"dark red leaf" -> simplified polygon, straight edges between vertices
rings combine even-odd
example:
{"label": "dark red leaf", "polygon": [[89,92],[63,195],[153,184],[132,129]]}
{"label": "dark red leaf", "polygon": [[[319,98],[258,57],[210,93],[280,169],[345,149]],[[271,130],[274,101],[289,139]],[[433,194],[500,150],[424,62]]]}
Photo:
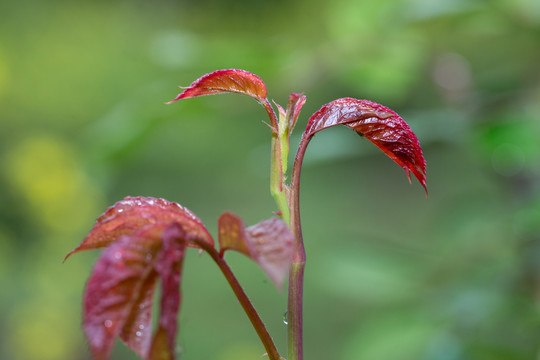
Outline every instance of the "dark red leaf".
{"label": "dark red leaf", "polygon": [[162,287],[161,295],[160,314],[157,331],[152,344],[149,356],[150,360],[165,359],[174,359],[175,340],[177,329],[178,314],[181,298],[180,292],[181,270],[186,247],[186,241],[177,241],[180,239],[185,239],[186,236],[181,226],[177,224],[174,224],[163,231],[163,246],[156,264],[156,269],[161,279]]}
{"label": "dark red leaf", "polygon": [[267,90],[263,81],[257,76],[247,71],[235,69],[228,69],[226,70],[219,70],[205,75],[196,80],[173,100],[169,102],[169,104],[178,100],[200,96],[216,94],[229,92],[245,94],[255,98],[260,102],[267,97]]}
{"label": "dark red leaf", "polygon": [[105,247],[117,239],[122,235],[127,234],[131,234],[148,224],[160,224],[167,225],[173,222],[182,224],[184,231],[205,241],[213,246],[214,241],[200,220],[189,210],[174,202],[170,202],[164,199],[158,199],[150,197],[127,197],[105,211],[97,220],[93,228],[80,245],[69,253],[65,259],[77,252]]}
{"label": "dark red leaf", "polygon": [[[140,234],[124,235],[104,251],[96,264],[86,287],[84,298],[84,312],[83,325],[94,356],[98,359],[108,359],[116,337],[122,334],[122,339],[140,355],[144,357],[148,351],[150,332],[151,314],[147,303],[153,296],[155,282],[157,273],[154,268],[157,254],[161,247],[161,239],[141,233]],[[137,330],[141,324],[144,328]],[[137,307],[143,303],[143,308]]]}
{"label": "dark red leaf", "polygon": [[227,250],[234,250],[242,253],[258,263],[278,288],[281,288],[289,267],[292,254],[294,237],[283,220],[275,218],[263,221],[246,229],[242,220],[232,213],[226,212],[220,216],[218,225],[219,229],[219,236],[220,250],[222,254]]}
{"label": "dark red leaf", "polygon": [[426,164],[418,140],[406,122],[396,113],[390,109],[374,102],[366,100],[359,100],[351,98],[342,98],[326,104],[310,118],[304,136],[311,137],[318,131],[340,124],[345,125],[354,130],[360,135],[367,138],[404,169],[410,181],[410,172],[411,170],[426,191]]}
{"label": "dark red leaf", "polygon": [[141,357],[145,357],[151,344],[153,303],[154,303],[154,290],[156,285],[156,281],[158,277],[156,271],[151,271],[147,279],[142,284],[138,292],[136,299],[131,307],[131,311],[127,318],[125,323],[120,333],[120,338]]}
{"label": "dark red leaf", "polygon": [[[123,235],[106,249],[98,260],[87,285],[84,297],[84,314],[83,325],[94,356],[98,359],[108,359],[117,335],[142,358],[149,359],[151,354],[169,354],[168,359],[174,359],[174,340],[177,328],[176,324],[180,300],[180,273],[186,245],[186,236],[180,224],[172,223],[167,226],[149,224],[135,234]],[[151,342],[153,299],[157,277],[161,277],[162,289],[161,309],[158,331]],[[161,345],[161,336],[165,336],[166,341]]]}

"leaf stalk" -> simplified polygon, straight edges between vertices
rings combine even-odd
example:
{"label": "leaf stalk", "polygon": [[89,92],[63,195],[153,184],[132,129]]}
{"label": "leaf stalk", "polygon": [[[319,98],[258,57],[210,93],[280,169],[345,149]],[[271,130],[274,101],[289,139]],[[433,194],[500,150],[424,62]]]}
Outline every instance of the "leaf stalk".
{"label": "leaf stalk", "polygon": [[281,358],[274,343],[263,322],[259,316],[253,305],[230,268],[224,259],[215,248],[206,242],[198,239],[194,239],[193,242],[209,254],[220,269],[227,280],[230,286],[252,324],[267,352],[268,358],[271,360],[280,360]]}

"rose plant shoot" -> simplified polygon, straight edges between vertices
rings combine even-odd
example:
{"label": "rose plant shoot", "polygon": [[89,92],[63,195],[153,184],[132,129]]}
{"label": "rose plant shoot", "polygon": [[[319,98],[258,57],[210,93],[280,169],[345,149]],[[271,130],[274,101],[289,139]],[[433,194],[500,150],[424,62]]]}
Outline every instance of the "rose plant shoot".
{"label": "rose plant shoot", "polygon": [[[147,360],[173,360],[181,295],[180,288],[183,260],[188,248],[195,248],[209,255],[223,274],[251,322],[270,360],[283,360],[263,322],[223,256],[229,250],[240,252],[257,263],[279,289],[288,275],[288,304],[287,309],[288,339],[287,360],[303,360],[302,316],[305,255],[299,204],[301,168],[307,146],[316,133],[333,126],[344,125],[373,143],[404,170],[410,180],[411,171],[426,190],[426,164],[417,138],[402,118],[392,110],[375,102],[350,98],[341,98],[324,105],[310,117],[304,131],[293,163],[290,183],[286,181],[290,137],[306,99],[304,95],[296,93],[290,94],[286,108],[274,103],[277,113],[268,99],[266,86],[258,76],[243,70],[230,69],[216,71],[203,76],[194,82],[169,103],[199,96],[224,93],[237,93],[250,96],[260,103],[268,114],[271,133],[271,166],[270,189],[277,206],[276,216],[247,228],[240,217],[228,212],[222,214],[218,220],[217,248],[214,239],[200,219],[188,209],[177,203],[158,198],[144,197],[127,197],[113,205],[102,214],[81,244],[67,255],[66,259],[74,253],[92,249],[105,248],[95,265],[85,288],[83,306],[83,327],[93,356],[100,360],[109,359],[116,337],[120,339],[140,357]],[[161,289],[156,330],[152,329],[155,291],[159,279]]]}

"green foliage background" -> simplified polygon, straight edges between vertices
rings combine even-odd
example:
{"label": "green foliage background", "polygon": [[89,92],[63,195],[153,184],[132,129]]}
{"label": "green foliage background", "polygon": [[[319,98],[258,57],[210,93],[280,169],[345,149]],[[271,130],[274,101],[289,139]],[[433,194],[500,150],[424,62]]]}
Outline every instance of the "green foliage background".
{"label": "green foliage background", "polygon": [[[0,359],[43,360],[90,359],[80,326],[81,293],[98,252],[79,254],[62,265],[63,256],[78,244],[103,209],[128,195],[161,196],[189,207],[215,232],[218,215],[228,209],[242,216],[249,225],[270,216],[275,207],[268,190],[269,134],[263,110],[249,97],[226,95],[196,99],[165,106],[178,92],[177,85],[187,85],[204,73],[223,68],[241,68],[258,74],[267,84],[270,97],[284,105],[290,92],[304,92],[308,98],[297,127],[300,133],[312,111],[339,97],[367,98],[389,106],[403,116],[420,138],[428,164],[428,200],[417,182],[410,186],[400,169],[372,146],[344,127],[330,129],[316,136],[307,152],[302,185],[302,215],[308,257],[305,294],[306,360],[369,360],[514,360],[537,359],[540,351],[540,4],[537,0],[362,0],[100,1],[5,1],[0,6]],[[264,350],[226,283],[208,257],[192,251],[186,260],[179,339],[181,359],[246,360],[259,359]],[[227,256],[284,355],[286,293],[276,291],[256,265],[236,254]],[[115,350],[113,359],[136,359],[121,344]]]}

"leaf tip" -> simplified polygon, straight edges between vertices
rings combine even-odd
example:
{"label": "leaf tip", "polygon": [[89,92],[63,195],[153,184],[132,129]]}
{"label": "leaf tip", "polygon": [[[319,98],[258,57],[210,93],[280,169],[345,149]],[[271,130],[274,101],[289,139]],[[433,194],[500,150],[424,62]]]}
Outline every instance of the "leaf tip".
{"label": "leaf tip", "polygon": [[62,262],[63,263],[65,263],[70,256],[77,250],[75,249],[73,250],[72,250],[69,252],[67,254],[64,258]]}

